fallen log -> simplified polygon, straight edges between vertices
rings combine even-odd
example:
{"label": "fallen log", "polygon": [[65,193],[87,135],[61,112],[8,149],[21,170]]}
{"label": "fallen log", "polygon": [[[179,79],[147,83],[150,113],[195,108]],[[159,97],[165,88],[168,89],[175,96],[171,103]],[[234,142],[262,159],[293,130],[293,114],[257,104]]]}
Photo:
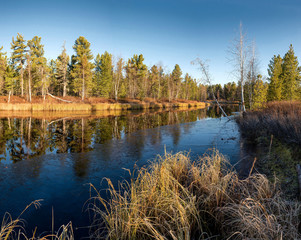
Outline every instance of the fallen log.
{"label": "fallen log", "polygon": [[53,95],[49,93],[46,93],[53,98],[64,102],[71,103],[73,102],[71,101],[62,99]]}

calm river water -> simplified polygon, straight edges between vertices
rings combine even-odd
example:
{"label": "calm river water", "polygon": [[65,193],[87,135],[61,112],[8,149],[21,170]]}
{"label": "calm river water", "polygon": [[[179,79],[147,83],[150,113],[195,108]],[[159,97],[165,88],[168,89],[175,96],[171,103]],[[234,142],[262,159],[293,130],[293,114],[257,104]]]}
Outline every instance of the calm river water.
{"label": "calm river water", "polygon": [[[61,225],[72,221],[77,239],[88,236],[88,227],[91,222],[87,210],[86,201],[90,198],[89,183],[102,190],[106,185],[101,183],[102,179],[106,177],[111,179],[115,184],[120,180],[129,178],[129,174],[125,169],[132,169],[136,166],[140,167],[148,164],[158,155],[165,152],[190,151],[193,158],[202,155],[210,149],[216,148],[230,159],[230,163],[236,163],[240,157],[240,137],[236,123],[225,118],[220,118],[221,114],[216,107],[210,107],[206,109],[180,111],[182,110],[155,112],[127,112],[111,116],[115,114],[91,115],[80,114],[69,116],[56,116],[44,113],[40,116],[28,116],[24,114],[0,118],[0,220],[6,212],[10,212],[15,219],[32,200],[43,199],[42,206],[38,209],[31,207],[21,217],[26,220],[26,230],[29,236],[36,226],[39,233],[51,232],[51,224],[54,219],[55,230]],[[234,106],[225,108],[228,113],[234,112],[239,109]]]}

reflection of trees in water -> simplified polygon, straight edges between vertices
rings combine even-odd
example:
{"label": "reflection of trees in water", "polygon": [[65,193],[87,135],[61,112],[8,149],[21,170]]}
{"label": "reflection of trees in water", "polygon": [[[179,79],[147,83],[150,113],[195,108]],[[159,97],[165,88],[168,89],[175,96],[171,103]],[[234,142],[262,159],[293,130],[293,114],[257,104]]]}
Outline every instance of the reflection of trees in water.
{"label": "reflection of trees in water", "polygon": [[[211,118],[219,118],[223,116],[221,111],[218,106],[219,105],[215,105],[208,107],[207,112],[207,116]],[[222,105],[222,107],[225,112],[228,116],[232,115],[233,112],[237,112],[239,109],[239,105]]]}
{"label": "reflection of trees in water", "polygon": [[[108,144],[107,148],[111,148],[109,143],[111,139],[120,139],[123,133],[130,134],[140,130],[154,128],[165,125],[174,125],[170,130],[174,144],[178,144],[181,132],[180,131],[179,123],[193,122],[206,117],[206,109],[201,110],[181,111],[169,111],[157,113],[154,112],[133,114],[103,118],[87,119],[89,118],[73,119],[64,119],[53,121],[44,119],[22,118],[6,118],[0,119],[0,159],[8,158],[13,162],[42,155],[51,152],[64,153],[73,152],[77,153],[90,151],[94,146],[94,144]],[[148,136],[151,144],[157,144],[161,142],[161,132],[158,130],[153,132],[150,136],[140,133],[138,138],[126,139],[137,149],[134,151],[142,151]],[[211,108],[208,113],[218,115],[213,111],[217,108]],[[185,131],[189,130],[189,123],[185,127]]]}

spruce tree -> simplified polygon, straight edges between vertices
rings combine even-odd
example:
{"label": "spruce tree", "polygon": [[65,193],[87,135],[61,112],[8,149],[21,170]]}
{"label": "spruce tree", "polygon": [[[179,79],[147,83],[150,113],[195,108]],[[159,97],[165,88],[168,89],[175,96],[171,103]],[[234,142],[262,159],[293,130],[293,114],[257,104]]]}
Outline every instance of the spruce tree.
{"label": "spruce tree", "polygon": [[297,99],[298,82],[300,78],[300,69],[298,66],[298,62],[297,58],[294,53],[293,47],[291,44],[288,51],[285,55],[283,59],[282,70],[282,77],[283,81],[282,90],[282,99],[287,100],[293,100]]}
{"label": "spruce tree", "polygon": [[60,88],[62,87],[62,94],[64,98],[67,94],[68,78],[68,71],[69,57],[66,52],[65,43],[63,46],[63,49],[61,53],[58,57],[56,61],[56,77],[58,81]]}
{"label": "spruce tree", "polygon": [[11,60],[14,68],[17,72],[19,75],[19,83],[21,90],[21,96],[24,96],[24,67],[26,59],[26,54],[25,56],[26,48],[26,42],[21,34],[18,33],[16,39],[12,38],[11,49],[13,50],[12,53]]}
{"label": "spruce tree", "polygon": [[182,76],[182,72],[180,66],[177,64],[176,64],[173,71],[172,70],[172,74],[171,74],[173,86],[172,97],[173,98],[177,99],[180,92],[181,86],[182,77],[180,76]]}
{"label": "spruce tree", "polygon": [[275,54],[270,63],[268,67],[268,72],[269,76],[268,80],[270,81],[268,88],[267,99],[269,101],[280,101],[282,98],[282,58],[279,56],[281,55],[275,56]]}
{"label": "spruce tree", "polygon": [[73,89],[74,93],[79,94],[83,101],[87,94],[88,94],[93,90],[91,89],[92,83],[92,70],[95,66],[90,62],[93,58],[93,56],[90,49],[90,43],[82,36],[80,36],[75,42],[73,48],[76,54],[72,56],[71,63],[72,61],[71,72]]}
{"label": "spruce tree", "polygon": [[113,71],[112,59],[112,55],[107,52],[106,52],[100,56],[99,53],[97,56],[95,60],[95,75],[94,80],[96,91],[97,96],[107,97],[107,98],[111,95],[112,91]]}

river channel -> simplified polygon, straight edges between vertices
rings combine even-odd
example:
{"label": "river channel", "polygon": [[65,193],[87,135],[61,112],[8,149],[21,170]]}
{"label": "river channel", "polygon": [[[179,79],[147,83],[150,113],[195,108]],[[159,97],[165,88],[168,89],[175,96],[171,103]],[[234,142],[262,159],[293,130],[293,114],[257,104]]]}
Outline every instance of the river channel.
{"label": "river channel", "polygon": [[[91,218],[89,214],[87,200],[91,197],[89,183],[93,184],[96,188],[101,189],[107,186],[101,181],[105,178],[110,178],[114,184],[124,179],[129,179],[129,174],[126,169],[132,170],[136,167],[146,166],[158,155],[167,152],[189,151],[193,159],[215,148],[225,155],[233,165],[240,159],[240,135],[235,121],[222,117],[218,107],[209,107],[205,109],[198,109],[163,111],[144,111],[94,114],[92,115],[83,113],[56,115],[52,113],[45,113],[35,116],[31,114],[2,114],[0,120],[0,218],[8,211],[15,219],[28,204],[37,199],[43,199],[41,207],[37,209],[31,207],[21,216],[25,221],[25,228],[29,237],[36,226],[39,234],[51,232],[52,220],[55,229],[71,221],[77,239],[88,237],[88,227],[91,223]],[[225,108],[229,115],[238,110],[238,105]]]}

